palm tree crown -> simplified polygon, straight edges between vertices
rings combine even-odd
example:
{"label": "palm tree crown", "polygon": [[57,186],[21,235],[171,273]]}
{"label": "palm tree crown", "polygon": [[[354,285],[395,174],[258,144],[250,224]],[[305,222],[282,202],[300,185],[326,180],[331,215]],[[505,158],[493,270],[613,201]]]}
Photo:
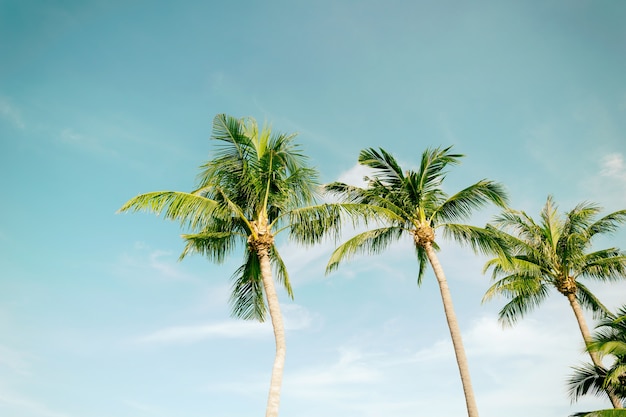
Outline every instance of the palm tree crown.
{"label": "palm tree crown", "polygon": [[403,171],[392,155],[384,150],[367,149],[360,152],[359,163],[372,169],[375,175],[366,178],[367,188],[361,188],[337,182],[327,185],[327,191],[340,197],[344,204],[352,209],[351,214],[360,214],[367,220],[374,216],[378,223],[377,227],[357,235],[338,247],[332,255],[327,267],[327,272],[336,269],[341,262],[359,252],[378,254],[391,243],[405,235],[410,235],[416,249],[419,266],[418,273],[418,285],[422,282],[427,263],[431,264],[439,286],[445,313],[461,378],[469,417],[477,417],[478,413],[461,336],[446,278],[435,252],[439,248],[435,241],[435,230],[440,228],[445,236],[450,236],[461,242],[469,243],[475,250],[492,251],[500,248],[487,232],[480,228],[454,222],[466,219],[472,211],[490,202],[505,207],[506,197],[503,187],[491,181],[482,180],[449,197],[441,188],[447,166],[458,164],[462,155],[452,153],[449,148],[427,149],[422,155],[419,169],[415,171]]}
{"label": "palm tree crown", "polygon": [[541,221],[537,223],[524,212],[509,209],[496,218],[491,228],[507,245],[511,257],[499,256],[487,262],[485,270],[492,269],[492,278],[497,281],[487,290],[484,300],[488,300],[499,294],[511,299],[499,312],[500,320],[506,324],[512,324],[539,305],[548,297],[550,289],[555,289],[565,297],[572,297],[583,306],[601,315],[606,314],[607,310],[582,282],[581,277],[603,281],[613,281],[626,277],[626,257],[617,247],[591,251],[594,238],[601,234],[614,232],[620,223],[626,222],[626,210],[614,212],[600,218],[596,218],[602,208],[590,203],[581,203],[568,213],[560,215],[550,195],[540,214]]}
{"label": "palm tree crown", "polygon": [[337,249],[332,256],[327,268],[329,272],[336,269],[341,262],[360,252],[371,253],[380,253],[391,243],[405,234],[410,234],[416,246],[419,263],[418,283],[421,283],[427,264],[425,249],[427,243],[438,249],[435,238],[435,229],[441,229],[445,237],[451,237],[462,243],[468,243],[472,248],[490,253],[500,249],[481,228],[455,222],[467,219],[473,212],[491,202],[501,207],[506,205],[506,194],[501,184],[488,180],[482,180],[450,196],[441,189],[448,165],[458,165],[463,155],[451,153],[451,147],[427,149],[422,155],[419,169],[403,171],[393,156],[384,150],[367,149],[360,152],[359,163],[373,170],[374,176],[365,178],[367,185],[366,189],[337,182],[328,184],[325,190],[339,197],[345,202],[367,205],[377,217],[385,222],[384,226],[362,233],[349,240]]}
{"label": "palm tree crown", "polygon": [[[295,134],[273,134],[268,126],[259,131],[256,121],[251,118],[238,119],[221,114],[214,117],[212,139],[218,141],[213,159],[201,166],[196,190],[189,193],[174,191],[158,191],[140,195],[126,202],[120,211],[149,211],[158,214],[164,213],[166,219],[177,220],[191,232],[182,236],[186,243],[180,259],[191,253],[199,253],[220,264],[240,245],[244,248],[244,264],[235,272],[232,298],[234,317],[263,321],[266,316],[266,308],[262,293],[261,279],[256,249],[268,250],[278,279],[289,295],[293,295],[287,271],[274,244],[274,235],[289,227],[290,212],[313,202],[317,191],[317,172],[305,164],[306,158],[293,141]],[[293,234],[293,238],[298,238],[299,234]],[[300,232],[304,226],[298,225]]]}

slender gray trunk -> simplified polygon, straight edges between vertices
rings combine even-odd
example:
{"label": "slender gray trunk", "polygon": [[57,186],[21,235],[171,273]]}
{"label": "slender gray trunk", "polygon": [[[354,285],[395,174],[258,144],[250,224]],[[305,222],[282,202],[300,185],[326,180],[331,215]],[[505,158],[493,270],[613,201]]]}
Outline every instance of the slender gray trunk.
{"label": "slender gray trunk", "polygon": [[439,285],[445,314],[451,337],[456,358],[459,370],[467,407],[468,417],[478,417],[479,415],[471,381],[469,367],[464,348],[461,333],[456,316],[454,311],[452,299],[444,272],[439,262],[431,243],[427,242],[423,246]]}
{"label": "slender gray trunk", "polygon": [[276,348],[276,352],[271,377],[270,387],[266,411],[266,417],[277,417],[279,413],[280,396],[286,352],[286,341],[284,327],[279,302],[272,275],[268,250],[261,250],[258,254],[265,293],[274,333]]}
{"label": "slender gray trunk", "polygon": [[[569,293],[566,296],[574,313],[585,344],[587,347],[592,341],[592,336],[588,328],[581,306],[576,298],[575,294]],[[617,396],[612,393],[606,392],[614,408],[623,408],[621,402]],[[597,367],[604,367],[599,357],[596,352],[587,351],[593,363]]]}

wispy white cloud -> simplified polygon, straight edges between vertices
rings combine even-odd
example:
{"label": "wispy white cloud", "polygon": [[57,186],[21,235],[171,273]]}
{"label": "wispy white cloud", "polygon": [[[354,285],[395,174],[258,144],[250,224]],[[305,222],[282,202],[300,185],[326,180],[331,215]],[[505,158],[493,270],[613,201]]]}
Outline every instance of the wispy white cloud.
{"label": "wispy white cloud", "polygon": [[612,208],[612,210],[621,209],[626,203],[626,164],[623,153],[618,152],[606,153],[594,162],[598,165],[593,176],[581,179],[581,186],[585,189],[589,199],[598,203],[607,208]]}
{"label": "wispy white cloud", "polygon": [[364,181],[364,177],[372,175],[372,170],[369,168],[359,164],[356,164],[348,170],[340,174],[338,180],[340,182],[361,187],[366,187],[366,182]]}
{"label": "wispy white cloud", "polygon": [[626,183],[626,165],[624,162],[624,156],[620,153],[610,153],[612,154],[605,155],[602,159],[600,175],[618,180]]}
{"label": "wispy white cloud", "polygon": [[163,344],[192,343],[214,338],[252,338],[265,337],[272,334],[271,326],[268,322],[262,323],[250,321],[237,321],[233,320],[216,323],[196,325],[178,326],[167,327],[139,337],[135,341],[139,343]]}
{"label": "wispy white cloud", "polygon": [[[256,321],[234,320],[228,320],[220,322],[194,325],[184,325],[167,327],[136,338],[134,343],[145,344],[185,344],[194,343],[209,339],[221,338],[236,339],[246,339],[267,337],[273,335],[270,320],[261,323]],[[282,311],[285,329],[290,332],[309,328],[318,318],[303,307],[295,304],[287,304],[282,306]]]}
{"label": "wispy white cloud", "polygon": [[20,129],[24,129],[25,125],[19,109],[6,97],[0,96],[0,117],[1,117],[9,122],[14,126]]}

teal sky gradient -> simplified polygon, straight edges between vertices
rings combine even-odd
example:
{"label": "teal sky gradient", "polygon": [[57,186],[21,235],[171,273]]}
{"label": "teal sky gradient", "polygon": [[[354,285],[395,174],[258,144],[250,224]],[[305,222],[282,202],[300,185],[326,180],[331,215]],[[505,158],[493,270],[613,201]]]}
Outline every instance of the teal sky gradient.
{"label": "teal sky gradient", "polygon": [[[211,156],[211,122],[217,113],[254,117],[279,131],[299,133],[298,139],[325,181],[358,181],[363,174],[355,165],[360,149],[383,146],[408,167],[414,167],[426,146],[450,146],[468,156],[448,174],[446,187],[451,193],[484,177],[505,183],[513,206],[536,216],[550,193],[565,211],[588,199],[612,211],[626,207],[626,2],[613,0],[479,1],[210,1],[0,0],[0,186],[4,192],[0,222],[0,415],[12,417],[239,417],[263,414],[274,348],[270,326],[229,319],[229,277],[242,259],[239,254],[218,267],[197,256],[176,262],[183,247],[178,226],[147,214],[119,215],[114,212],[133,195],[156,190],[192,190],[198,166]],[[382,256],[357,258],[326,278],[323,271],[334,244],[305,249],[279,242],[294,285],[295,301],[280,293],[287,325],[288,351],[281,408],[281,416],[367,417],[464,414],[464,401],[438,292],[430,269],[421,288],[415,288],[417,265],[409,242],[400,242]],[[610,404],[590,397],[570,406],[564,385],[571,367],[585,360],[576,324],[565,299],[557,295],[513,328],[503,329],[495,322],[503,299],[480,305],[490,279],[480,273],[485,260],[451,243],[442,243],[441,261],[448,277],[464,337],[479,408],[483,417],[560,417]],[[611,308],[626,304],[626,285],[590,285]],[[601,243],[626,249],[626,233],[622,231]],[[477,212],[474,221],[483,225],[496,211]]]}

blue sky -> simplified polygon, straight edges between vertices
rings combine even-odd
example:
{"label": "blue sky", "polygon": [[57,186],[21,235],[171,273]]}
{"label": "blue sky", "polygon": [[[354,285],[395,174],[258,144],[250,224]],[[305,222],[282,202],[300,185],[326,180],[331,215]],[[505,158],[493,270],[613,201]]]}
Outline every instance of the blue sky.
{"label": "blue sky", "polygon": [[[241,260],[238,255],[218,267],[197,256],[176,262],[182,247],[179,226],[147,214],[121,215],[114,213],[129,197],[152,190],[192,190],[198,166],[211,156],[211,122],[216,113],[254,117],[280,131],[295,132],[324,181],[358,181],[357,155],[362,148],[383,146],[408,167],[414,166],[425,147],[452,145],[467,158],[450,172],[446,185],[451,192],[485,177],[505,183],[514,207],[536,215],[550,193],[565,211],[585,199],[611,210],[626,208],[626,3],[619,1],[314,1],[218,2],[0,0],[0,185],[4,191],[0,224],[0,414],[13,417],[151,417],[244,416],[263,414],[274,347],[270,326],[229,319],[229,277]],[[294,285],[295,301],[280,293],[287,327],[288,351],[280,415],[343,417],[364,416],[464,415],[464,401],[436,285],[430,270],[421,289],[416,287],[416,265],[409,242],[400,242],[382,256],[357,258],[328,277],[323,272],[333,244],[304,248],[279,242]],[[570,406],[564,383],[572,367],[585,360],[576,324],[565,299],[557,295],[514,328],[502,329],[495,320],[503,299],[480,305],[490,279],[481,273],[484,260],[453,244],[444,244],[441,254],[464,336],[479,408],[483,417],[564,416],[571,412],[608,406],[608,402],[590,398]],[[611,308],[626,304],[626,285],[590,285]],[[626,232],[601,242],[625,248]],[[495,211],[477,212],[474,221],[482,225]]]}

